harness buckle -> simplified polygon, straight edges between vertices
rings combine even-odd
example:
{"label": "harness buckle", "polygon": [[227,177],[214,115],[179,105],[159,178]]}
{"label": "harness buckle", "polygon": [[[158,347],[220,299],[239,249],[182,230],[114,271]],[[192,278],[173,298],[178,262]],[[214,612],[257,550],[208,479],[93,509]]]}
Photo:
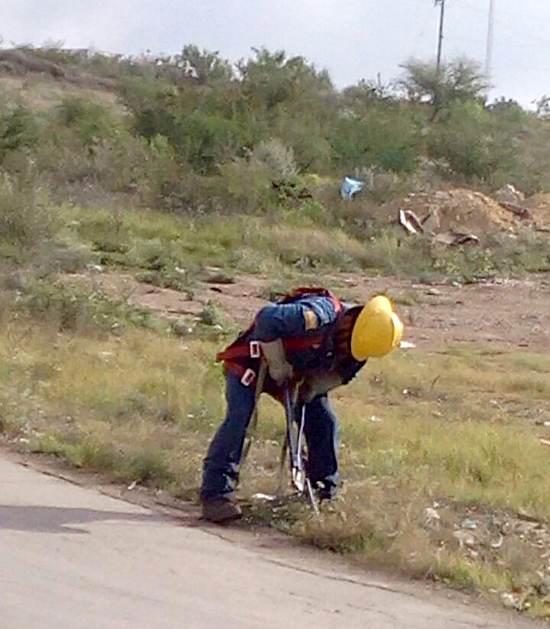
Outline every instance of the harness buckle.
{"label": "harness buckle", "polygon": [[256,377],[256,375],[253,369],[249,368],[247,368],[242,377],[240,381],[242,385],[246,387],[250,386]]}
{"label": "harness buckle", "polygon": [[260,342],[256,340],[254,340],[249,342],[250,356],[252,358],[259,358],[261,357],[261,353]]}

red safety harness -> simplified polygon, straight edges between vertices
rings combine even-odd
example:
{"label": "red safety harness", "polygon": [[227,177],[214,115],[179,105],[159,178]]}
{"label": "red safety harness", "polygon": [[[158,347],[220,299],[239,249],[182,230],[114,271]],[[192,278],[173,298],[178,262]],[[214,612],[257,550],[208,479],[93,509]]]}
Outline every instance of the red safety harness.
{"label": "red safety harness", "polygon": [[[217,355],[217,360],[225,362],[225,368],[239,377],[243,385],[249,386],[257,379],[258,363],[262,356],[260,342],[250,338],[254,329],[254,324],[243,333],[229,346]],[[301,337],[288,338],[283,340],[286,353],[290,354],[312,349],[318,349],[322,347],[327,337],[327,330]],[[324,288],[305,288],[296,289],[281,299],[278,303],[291,303],[307,296],[322,296],[327,297],[332,301],[335,311],[338,316],[342,313],[342,305],[339,299]],[[269,389],[269,379],[266,383],[266,389]]]}

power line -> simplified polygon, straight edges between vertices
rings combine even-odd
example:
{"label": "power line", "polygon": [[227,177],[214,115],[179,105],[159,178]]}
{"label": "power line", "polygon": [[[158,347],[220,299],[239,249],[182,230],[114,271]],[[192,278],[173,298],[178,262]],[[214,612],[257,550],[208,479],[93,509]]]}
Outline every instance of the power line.
{"label": "power line", "polygon": [[[517,15],[503,10],[499,8],[498,16],[507,15],[515,18],[514,25],[495,16],[493,19],[494,24],[500,29],[504,29],[515,35],[519,35],[521,37],[530,39],[529,43],[522,44],[522,47],[531,47],[535,48],[537,43],[532,41],[537,39],[541,47],[550,45],[550,39],[544,38],[535,32],[524,28],[526,21],[537,21],[538,25],[542,20],[526,15],[522,15],[521,21],[517,19]],[[466,0],[462,0],[461,4],[470,10],[481,14],[485,14],[485,10],[471,4]],[[507,41],[507,47],[514,47],[518,45],[515,41]]]}

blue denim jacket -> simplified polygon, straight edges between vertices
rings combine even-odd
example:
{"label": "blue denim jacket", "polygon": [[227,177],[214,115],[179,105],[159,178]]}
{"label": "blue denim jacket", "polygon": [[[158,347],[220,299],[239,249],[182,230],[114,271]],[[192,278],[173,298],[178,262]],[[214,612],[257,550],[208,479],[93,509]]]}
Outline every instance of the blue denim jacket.
{"label": "blue denim jacket", "polygon": [[[333,301],[327,296],[313,296],[309,295],[291,303],[271,304],[263,308],[256,317],[254,331],[254,337],[260,341],[267,342],[279,339],[303,337],[309,334],[318,334],[324,327],[333,323],[337,320],[337,315]],[[317,325],[314,330],[306,331],[306,318],[305,314],[307,310],[312,310],[317,318]]]}
{"label": "blue denim jacket", "polygon": [[[256,318],[253,334],[254,338],[264,342],[269,342],[279,339],[301,338],[322,335],[326,341],[319,347],[306,349],[287,354],[287,359],[298,370],[303,372],[318,371],[324,371],[330,368],[334,361],[333,349],[330,345],[332,324],[336,322],[338,318],[334,303],[329,297],[309,295],[290,303],[272,304],[265,307],[259,312]],[[314,329],[306,330],[306,313],[309,309],[316,314],[316,325]]]}

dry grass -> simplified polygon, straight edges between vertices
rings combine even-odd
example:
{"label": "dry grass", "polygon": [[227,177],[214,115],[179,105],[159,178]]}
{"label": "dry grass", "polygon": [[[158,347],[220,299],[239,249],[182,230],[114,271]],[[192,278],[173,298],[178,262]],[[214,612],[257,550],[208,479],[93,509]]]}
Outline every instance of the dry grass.
{"label": "dry grass", "polygon": [[2,413],[7,433],[21,435],[30,448],[54,453],[77,465],[111,473],[118,479],[166,484],[186,477],[188,484],[197,485],[202,450],[221,410],[215,369],[206,356],[206,349],[199,341],[186,345],[147,334],[129,335],[119,342],[52,334],[52,329],[38,329],[34,326],[18,333],[10,327],[1,348],[3,366]]}
{"label": "dry grass", "polygon": [[47,111],[57,106],[62,99],[68,96],[76,96],[106,105],[120,117],[125,112],[119,101],[115,92],[107,90],[101,86],[96,87],[79,85],[75,82],[61,82],[54,78],[43,75],[35,76],[28,76],[2,75],[1,84],[6,93],[16,97],[35,111]]}
{"label": "dry grass", "polygon": [[[543,573],[543,548],[535,549],[536,560],[518,561],[518,537],[509,532],[500,552],[490,547],[495,538],[491,517],[510,518],[521,512],[546,522],[550,519],[550,497],[546,489],[550,466],[548,448],[538,440],[549,430],[538,418],[549,409],[548,357],[534,354],[495,354],[452,350],[445,353],[395,353],[386,359],[372,362],[356,381],[335,395],[335,405],[342,419],[342,469],[345,487],[335,509],[325,509],[320,519],[312,518],[303,505],[286,505],[274,510],[255,503],[250,511],[318,546],[353,555],[367,563],[394,567],[413,575],[441,580],[457,587],[502,592],[520,592],[538,614],[545,614]],[[112,340],[57,332],[46,326],[4,322],[0,336],[0,412],[5,436],[20,447],[53,454],[76,466],[107,473],[118,480],[165,488],[180,496],[196,497],[204,451],[223,414],[223,380],[220,367],[213,362],[216,346],[199,338],[171,339],[146,331],[134,331]],[[254,492],[272,493],[276,489],[278,460],[283,432],[282,412],[274,402],[262,401],[260,429],[242,476],[241,495],[249,500]],[[487,523],[489,540],[464,541],[460,522],[468,517]],[[439,518],[430,520],[428,509],[436,510]]]}
{"label": "dry grass", "polygon": [[363,265],[367,258],[365,245],[340,230],[322,230],[311,227],[274,227],[268,231],[266,236],[272,248],[276,251],[283,261],[292,264],[299,264],[304,267],[314,267],[320,264],[329,265],[333,268],[348,269]]}

